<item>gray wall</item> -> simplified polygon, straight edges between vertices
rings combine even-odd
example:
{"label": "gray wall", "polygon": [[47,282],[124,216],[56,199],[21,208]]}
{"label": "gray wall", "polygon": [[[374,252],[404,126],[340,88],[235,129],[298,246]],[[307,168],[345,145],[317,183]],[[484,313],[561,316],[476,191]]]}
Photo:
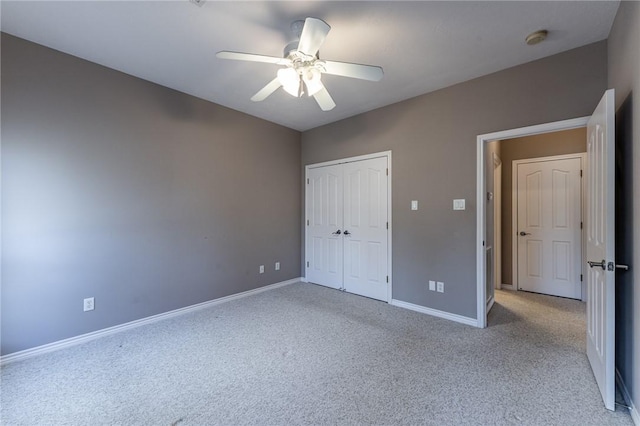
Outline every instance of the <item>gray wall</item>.
{"label": "gray wall", "polygon": [[[2,38],[2,298],[2,355],[300,276],[300,167],[300,133],[100,66],[5,34]],[[82,299],[95,296],[95,311],[83,313]],[[281,261],[281,271],[274,271],[274,261]],[[258,265],[265,264],[266,272],[259,276]]]}
{"label": "gray wall", "polygon": [[[386,150],[393,150],[392,206],[393,210],[393,298],[468,317],[476,318],[476,267],[475,250],[476,228],[476,135],[490,132],[584,116],[592,112],[607,86],[606,41],[593,44],[502,71],[305,132],[302,136],[302,165]],[[445,293],[428,292],[427,283],[430,278],[445,282]],[[452,211],[453,198],[466,198],[466,211]],[[420,200],[420,211],[411,213],[409,204],[412,199]]]}
{"label": "gray wall", "polygon": [[630,272],[616,272],[616,365],[631,396],[637,409],[640,408],[640,326],[640,290],[635,288],[636,283],[640,283],[640,227],[634,223],[634,218],[640,218],[640,106],[638,101],[640,92],[640,3],[623,1],[620,6],[608,40],[608,70],[609,86],[616,89],[616,262],[631,265]]}
{"label": "gray wall", "polygon": [[512,251],[512,238],[515,233],[512,229],[512,175],[513,161],[523,159],[559,155],[586,152],[586,128],[579,128],[570,130],[510,139],[501,141],[503,166],[502,173],[502,187],[503,191],[502,208],[502,278],[503,284],[513,284]]}

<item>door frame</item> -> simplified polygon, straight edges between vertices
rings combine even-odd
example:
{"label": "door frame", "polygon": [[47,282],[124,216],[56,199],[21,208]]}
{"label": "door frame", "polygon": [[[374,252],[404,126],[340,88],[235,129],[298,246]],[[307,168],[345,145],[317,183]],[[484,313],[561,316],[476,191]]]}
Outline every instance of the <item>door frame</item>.
{"label": "door frame", "polygon": [[502,289],[502,283],[502,226],[502,160],[494,151],[493,155],[494,173],[493,172],[494,194],[493,198],[494,204],[493,216],[494,220],[493,226],[494,230],[493,248],[494,254],[494,260],[493,264],[494,272],[493,277],[495,282],[494,289]]}
{"label": "door frame", "polygon": [[[581,169],[584,175],[580,182],[581,199],[580,200],[580,213],[581,221],[584,222],[584,217],[585,185],[587,170],[587,152],[579,153],[550,156],[521,159],[512,161],[512,204],[511,208],[512,216],[512,230],[518,230],[518,220],[517,197],[518,193],[517,180],[518,182],[517,169],[518,165],[530,163],[569,159],[580,158],[581,162]],[[513,240],[512,247],[512,283],[514,291],[519,291],[518,274],[518,247],[517,240]],[[584,231],[581,229],[580,245],[581,249],[580,270],[583,277],[585,276],[585,272],[584,268],[585,262],[585,244]],[[586,301],[586,280],[581,280],[581,296],[580,300]]]}
{"label": "door frame", "polygon": [[[487,192],[487,201],[492,201],[493,233],[493,246],[485,245],[485,253],[491,253],[491,259],[485,258],[487,261],[487,268],[491,268],[489,275],[491,283],[484,282],[487,286],[486,289],[490,289],[490,295],[487,299],[487,312],[490,311],[495,302],[495,290],[501,288],[500,282],[501,280],[501,238],[501,179],[502,161],[495,151],[492,154],[492,159],[491,163],[492,167],[491,179],[493,183],[493,192]],[[489,272],[485,269],[485,273]]]}
{"label": "door frame", "polygon": [[307,257],[306,249],[308,242],[308,237],[306,219],[308,208],[306,182],[308,178],[308,173],[310,169],[335,165],[384,157],[387,159],[388,174],[387,197],[387,211],[389,226],[387,234],[387,268],[389,279],[387,290],[387,303],[391,303],[392,299],[393,273],[392,275],[392,211],[392,150],[351,157],[328,161],[320,163],[305,165],[305,173],[303,182],[304,188],[304,212],[303,216],[304,236],[303,251],[304,255],[303,266],[304,273],[302,277],[302,282],[307,282],[306,275],[306,267]]}
{"label": "door frame", "polygon": [[492,141],[515,138],[578,128],[586,127],[589,117],[582,117],[572,119],[553,122],[478,135],[476,145],[477,172],[476,179],[476,228],[477,232],[476,239],[476,276],[477,310],[476,327],[483,328],[487,327],[486,282],[486,262],[485,255],[486,227],[484,207],[485,207],[486,182],[485,169],[485,144]]}

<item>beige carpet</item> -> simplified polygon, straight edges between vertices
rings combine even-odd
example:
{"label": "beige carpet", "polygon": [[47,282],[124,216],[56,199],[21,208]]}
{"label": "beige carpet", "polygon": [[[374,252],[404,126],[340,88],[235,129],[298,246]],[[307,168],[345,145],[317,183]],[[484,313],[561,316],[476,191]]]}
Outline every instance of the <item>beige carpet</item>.
{"label": "beige carpet", "polygon": [[183,316],[6,366],[2,369],[1,420],[2,425],[186,425],[237,424],[275,425],[299,424],[556,425],[632,425],[631,417],[623,410],[605,411],[585,355],[585,307],[581,302],[524,293],[499,292],[486,329],[482,330],[390,306],[384,303],[309,284],[295,284]]}

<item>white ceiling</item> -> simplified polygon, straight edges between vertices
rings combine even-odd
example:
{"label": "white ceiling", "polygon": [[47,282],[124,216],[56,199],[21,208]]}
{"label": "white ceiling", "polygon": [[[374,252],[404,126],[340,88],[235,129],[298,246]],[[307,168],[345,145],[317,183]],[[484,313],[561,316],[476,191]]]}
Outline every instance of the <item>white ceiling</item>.
{"label": "white ceiling", "polygon": [[[263,119],[302,131],[497,71],[607,38],[619,5],[619,1],[513,2],[412,2],[382,1],[371,2],[307,1],[220,2],[209,0],[200,6],[187,1],[43,1],[3,1],[1,5],[1,27],[2,31]],[[312,98],[295,99],[281,89],[262,102],[254,103],[248,99],[274,77],[278,65],[222,60],[215,57],[216,51],[229,50],[279,56],[290,37],[290,23],[309,16],[325,20],[332,28],[320,52],[321,58],[383,66],[385,75],[379,83],[326,75],[322,79],[338,106],[330,112],[322,112]],[[537,46],[527,46],[524,41],[526,34],[542,28],[550,30],[548,40]]]}

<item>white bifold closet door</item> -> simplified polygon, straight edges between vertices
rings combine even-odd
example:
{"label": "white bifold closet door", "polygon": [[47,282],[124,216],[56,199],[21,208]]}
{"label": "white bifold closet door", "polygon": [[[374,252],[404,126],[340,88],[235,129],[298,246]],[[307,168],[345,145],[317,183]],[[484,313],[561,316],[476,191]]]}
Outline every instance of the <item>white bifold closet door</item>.
{"label": "white bifold closet door", "polygon": [[388,194],[387,157],[376,158],[308,169],[306,191],[307,202],[306,275],[307,281],[388,302]]}

